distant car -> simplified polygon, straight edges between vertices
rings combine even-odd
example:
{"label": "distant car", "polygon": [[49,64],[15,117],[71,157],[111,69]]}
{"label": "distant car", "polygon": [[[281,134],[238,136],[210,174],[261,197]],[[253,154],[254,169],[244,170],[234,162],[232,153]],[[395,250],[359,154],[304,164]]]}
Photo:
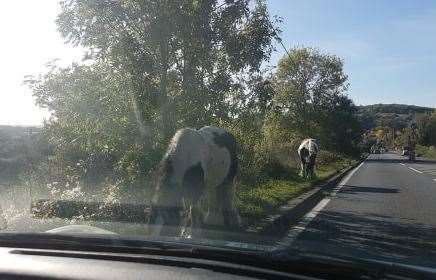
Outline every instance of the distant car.
{"label": "distant car", "polygon": [[410,151],[409,147],[403,147],[401,155],[404,156],[405,156],[409,155]]}
{"label": "distant car", "polygon": [[378,148],[374,149],[374,152],[372,153],[376,154],[380,154],[381,153],[380,149],[376,149]]}

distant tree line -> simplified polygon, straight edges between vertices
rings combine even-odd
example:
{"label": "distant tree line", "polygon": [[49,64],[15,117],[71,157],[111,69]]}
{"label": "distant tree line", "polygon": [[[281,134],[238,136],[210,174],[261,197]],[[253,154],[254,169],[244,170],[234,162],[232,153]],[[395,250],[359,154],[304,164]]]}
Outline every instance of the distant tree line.
{"label": "distant tree line", "polygon": [[433,112],[433,108],[418,106],[414,105],[396,104],[374,104],[372,105],[360,106],[358,107],[359,111],[369,113],[383,113],[404,114],[428,113],[429,113]]}
{"label": "distant tree line", "polygon": [[[425,146],[433,146],[436,144],[435,137],[435,109],[431,108],[411,105],[395,104],[375,104],[377,105],[358,106],[358,117],[361,123],[362,127],[366,132],[364,136],[365,142],[367,143],[366,148],[370,145],[374,145],[378,142],[383,142],[386,146],[398,148],[407,145],[410,140],[410,136],[416,132],[416,143]],[[412,134],[412,127],[414,127],[414,131]]]}
{"label": "distant tree line", "polygon": [[436,146],[436,115],[436,111],[434,112],[420,115],[417,119],[417,127],[419,138],[419,144],[426,146]]}

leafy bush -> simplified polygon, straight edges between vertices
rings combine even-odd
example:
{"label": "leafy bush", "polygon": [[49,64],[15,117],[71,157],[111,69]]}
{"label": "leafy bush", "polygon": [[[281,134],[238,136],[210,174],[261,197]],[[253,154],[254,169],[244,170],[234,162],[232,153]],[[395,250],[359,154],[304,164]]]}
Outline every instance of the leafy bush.
{"label": "leafy bush", "polygon": [[427,146],[417,145],[416,148],[416,152],[418,156],[421,156],[430,159],[436,159],[436,147],[434,146]]}
{"label": "leafy bush", "polygon": [[340,155],[339,155],[336,153],[328,151],[322,150],[318,153],[317,157],[316,162],[317,160],[317,164],[322,165],[326,165],[337,161],[341,159]]}

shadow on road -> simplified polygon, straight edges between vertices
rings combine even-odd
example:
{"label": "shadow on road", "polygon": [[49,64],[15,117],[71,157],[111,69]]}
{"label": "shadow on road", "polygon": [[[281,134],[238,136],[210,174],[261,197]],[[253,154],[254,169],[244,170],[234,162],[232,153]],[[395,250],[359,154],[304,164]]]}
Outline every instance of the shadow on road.
{"label": "shadow on road", "polygon": [[416,223],[412,220],[395,220],[389,216],[371,215],[357,215],[353,213],[328,211],[320,213],[316,220],[311,223],[311,227],[302,234],[297,241],[297,246],[303,249],[314,248],[317,252],[348,255],[356,257],[362,257],[401,262],[434,267],[436,263],[436,228],[432,226]]}
{"label": "shadow on road", "polygon": [[436,165],[436,161],[434,160],[420,159],[416,159],[413,163],[429,164],[433,164]]}
{"label": "shadow on road", "polygon": [[404,158],[397,159],[385,158],[369,158],[364,161],[368,163],[374,162],[383,163],[408,163],[427,164],[432,165],[432,164],[436,165],[436,161],[435,160],[421,159],[417,159],[414,161],[409,161],[408,158],[404,157]]}
{"label": "shadow on road", "polygon": [[341,188],[341,193],[353,194],[364,193],[399,193],[400,191],[399,189],[392,187],[393,188],[379,187],[366,187],[350,185],[344,185],[342,189]]}
{"label": "shadow on road", "polygon": [[406,163],[410,162],[409,160],[405,158],[403,159],[398,159],[380,158],[369,158],[364,161],[367,163],[375,162],[378,163]]}

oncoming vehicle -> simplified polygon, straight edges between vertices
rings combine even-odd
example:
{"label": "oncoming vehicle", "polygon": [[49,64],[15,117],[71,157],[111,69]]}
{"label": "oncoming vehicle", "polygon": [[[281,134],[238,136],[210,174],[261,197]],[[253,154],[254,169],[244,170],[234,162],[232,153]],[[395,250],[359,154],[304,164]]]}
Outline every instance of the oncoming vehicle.
{"label": "oncoming vehicle", "polygon": [[430,279],[436,279],[436,154],[436,105],[434,96],[436,47],[434,36],[436,1],[400,1],[160,0],[75,0],[31,1],[4,1],[0,13],[1,49],[0,144],[0,279]]}

